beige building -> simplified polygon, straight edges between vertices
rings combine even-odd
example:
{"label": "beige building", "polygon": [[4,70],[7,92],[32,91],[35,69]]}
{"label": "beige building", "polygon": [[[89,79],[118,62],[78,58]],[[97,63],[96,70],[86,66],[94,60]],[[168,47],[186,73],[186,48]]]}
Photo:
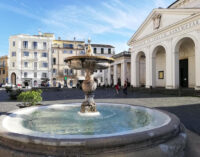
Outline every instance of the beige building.
{"label": "beige building", "polygon": [[69,88],[76,87],[79,80],[83,80],[84,78],[84,73],[85,72],[81,71],[70,69],[64,61],[66,58],[70,56],[83,55],[85,54],[85,43],[84,41],[80,41],[72,40],[73,41],[67,40],[55,40],[53,41],[52,50],[52,85],[54,86],[58,86],[58,83],[61,83],[61,85],[66,86]]}
{"label": "beige building", "polygon": [[154,9],[149,15],[131,38],[128,43],[131,48],[131,83],[133,87],[147,86],[145,88],[156,87],[162,87],[170,89],[175,89],[180,87],[200,89],[200,45],[199,47],[200,39],[200,0],[177,0],[167,8]]}
{"label": "beige building", "polygon": [[8,63],[8,57],[7,56],[4,56],[0,57],[0,84],[3,84],[8,83],[8,66],[7,61]]}

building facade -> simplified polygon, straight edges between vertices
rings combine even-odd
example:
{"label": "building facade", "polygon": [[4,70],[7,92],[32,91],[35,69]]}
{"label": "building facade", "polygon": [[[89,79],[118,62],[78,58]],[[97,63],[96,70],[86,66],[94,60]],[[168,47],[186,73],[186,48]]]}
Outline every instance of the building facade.
{"label": "building facade", "polygon": [[[112,57],[115,53],[115,47],[111,45],[101,44],[91,44],[93,54],[97,56],[99,56]],[[96,70],[94,73],[94,77],[96,80],[98,85],[101,86],[106,85],[108,84],[107,73],[109,71],[105,70]],[[86,48],[87,50],[87,46],[86,44]]]}
{"label": "building facade", "polygon": [[106,71],[107,77],[107,79],[106,77],[109,87],[110,85],[112,86],[118,84],[119,86],[123,86],[126,80],[128,83],[129,84],[131,80],[131,53],[129,51],[125,51],[118,54],[111,56],[115,59],[114,63],[112,63]]}
{"label": "building facade", "polygon": [[199,47],[200,39],[200,0],[178,0],[171,5],[165,9],[154,9],[139,28],[129,41],[128,44],[131,48],[131,83],[133,87],[147,86],[147,88],[154,87],[162,87],[170,89],[175,89],[180,87],[187,88],[191,88],[200,89],[200,65],[200,45]]}
{"label": "building facade", "polygon": [[8,57],[7,56],[3,56],[1,57],[0,58],[0,84],[3,84],[8,83]]}
{"label": "building facade", "polygon": [[54,39],[54,34],[48,33],[41,34],[40,32],[38,35],[22,35],[24,34],[11,36],[9,39],[9,59],[8,63],[9,67],[8,72],[8,82],[14,84],[14,85],[19,84],[23,86],[25,85],[34,86],[39,86],[45,84],[50,81],[51,81],[52,77],[51,76],[52,65],[51,60],[51,46]]}
{"label": "building facade", "polygon": [[69,88],[76,87],[79,80],[85,79],[84,78],[84,72],[78,70],[70,69],[67,65],[64,60],[68,57],[70,56],[83,55],[85,54],[85,43],[84,41],[80,41],[72,40],[73,41],[67,40],[63,40],[59,39],[61,40],[55,40],[53,41],[52,52],[52,84],[53,86],[57,86],[58,83],[61,83],[61,85],[66,86]]}

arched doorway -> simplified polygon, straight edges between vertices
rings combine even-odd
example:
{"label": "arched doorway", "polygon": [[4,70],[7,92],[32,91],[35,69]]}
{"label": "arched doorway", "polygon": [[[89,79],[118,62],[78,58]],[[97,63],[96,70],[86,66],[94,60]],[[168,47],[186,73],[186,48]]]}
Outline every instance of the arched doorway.
{"label": "arched doorway", "polygon": [[11,84],[16,85],[16,75],[17,74],[13,73],[11,75]]}
{"label": "arched doorway", "polygon": [[146,58],[145,53],[141,51],[141,52],[138,53],[136,57],[136,75],[137,85],[140,87],[145,87],[146,83]]}
{"label": "arched doorway", "polygon": [[186,37],[182,39],[176,44],[175,51],[175,57],[176,61],[174,62],[178,63],[175,65],[176,73],[176,83],[177,83],[179,87],[188,88],[194,88],[195,86],[195,48],[195,44],[193,40],[194,39],[188,38],[190,37]]}
{"label": "arched doorway", "polygon": [[152,86],[155,87],[165,87],[166,85],[166,51],[164,47],[162,46],[157,46],[154,50],[152,56]]}

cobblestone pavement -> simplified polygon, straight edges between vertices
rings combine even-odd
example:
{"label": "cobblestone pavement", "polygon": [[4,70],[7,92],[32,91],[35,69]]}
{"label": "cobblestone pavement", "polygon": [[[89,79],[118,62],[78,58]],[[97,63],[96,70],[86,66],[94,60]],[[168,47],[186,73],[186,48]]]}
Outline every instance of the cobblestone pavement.
{"label": "cobblestone pavement", "polygon": [[[177,115],[186,128],[200,135],[200,97],[175,97],[158,94],[147,94],[136,92],[131,92],[129,91],[127,96],[121,92],[118,96],[113,89],[105,88],[106,89],[101,88],[96,91],[95,98],[97,102],[104,102],[128,104],[138,105],[150,107],[155,107],[164,110],[168,111]],[[84,98],[83,92],[79,89],[67,89],[65,90],[49,90],[43,92],[43,104],[68,103],[77,102],[82,102]],[[0,114],[5,114],[10,111],[19,108],[16,106],[17,102],[9,100],[8,94],[4,90],[0,90]]]}

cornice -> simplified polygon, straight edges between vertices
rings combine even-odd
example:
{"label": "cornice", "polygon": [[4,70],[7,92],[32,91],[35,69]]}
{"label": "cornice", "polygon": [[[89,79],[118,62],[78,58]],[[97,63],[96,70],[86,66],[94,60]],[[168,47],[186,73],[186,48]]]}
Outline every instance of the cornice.
{"label": "cornice", "polygon": [[[128,44],[130,44],[129,46],[133,45],[134,43],[135,45],[135,46],[143,41],[144,41],[146,42],[141,44],[145,44],[148,39],[150,43],[152,41],[158,40],[167,36],[171,36],[169,35],[173,34],[177,32],[181,32],[179,31],[182,30],[189,28],[193,25],[193,26],[198,24],[199,26],[200,22],[200,13],[198,14],[196,14],[191,17],[191,16],[175,23],[173,24],[156,31],[157,32],[154,32],[150,34],[149,34],[141,39],[137,40],[138,41],[133,41]],[[194,20],[197,19],[196,21]],[[198,19],[199,17],[199,21]],[[194,23],[191,23],[192,22]],[[187,24],[189,25],[186,25]],[[153,39],[155,40],[152,40]]]}
{"label": "cornice", "polygon": [[[181,15],[188,15],[188,14],[200,12],[200,9],[154,9],[147,17],[140,27],[139,28],[133,35],[129,40],[127,44],[130,46],[132,41],[133,40],[138,36],[147,23],[151,20],[155,13],[165,13],[176,14],[174,13]],[[156,31],[158,32],[163,29],[165,29],[163,28]],[[155,33],[154,31],[152,34]],[[167,28],[168,26],[166,27],[164,28]],[[170,26],[172,25],[168,25]]]}

